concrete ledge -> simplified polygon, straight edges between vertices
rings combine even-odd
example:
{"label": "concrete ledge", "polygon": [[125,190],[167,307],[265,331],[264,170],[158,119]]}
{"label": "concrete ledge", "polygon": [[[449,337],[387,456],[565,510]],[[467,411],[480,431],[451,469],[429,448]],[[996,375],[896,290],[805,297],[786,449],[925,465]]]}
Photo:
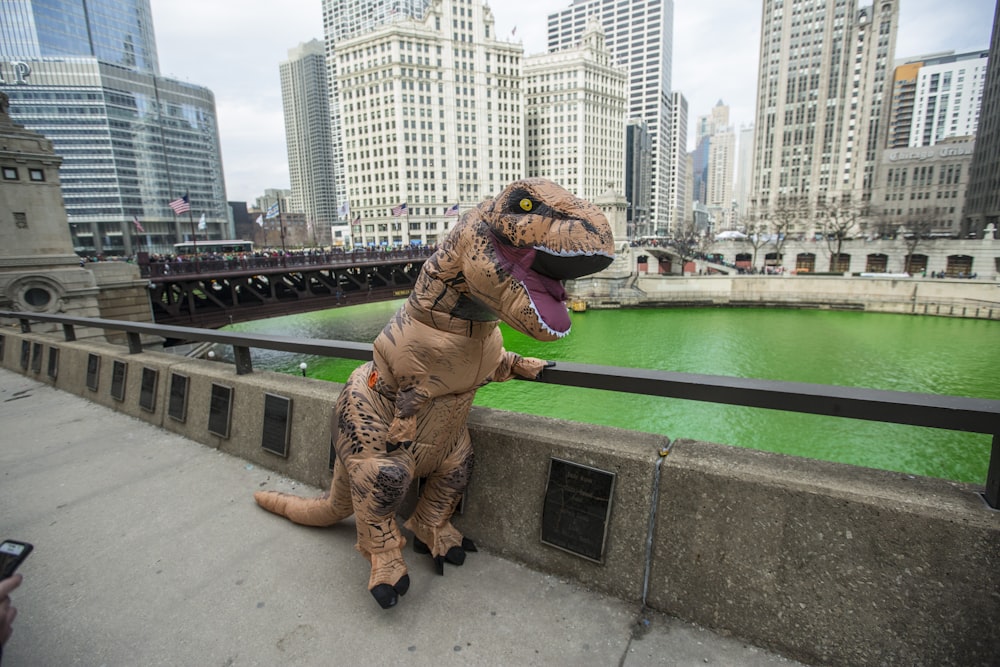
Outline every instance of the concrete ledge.
{"label": "concrete ledge", "polygon": [[[574,579],[584,585],[629,600],[641,601],[648,527],[658,449],[668,441],[661,436],[474,407],[469,426],[476,456],[476,471],[466,497],[465,514],[454,522],[491,550],[539,569]],[[541,543],[541,519],[550,460],[554,457],[616,474],[604,561],[602,565]]]}
{"label": "concrete ledge", "polygon": [[[653,609],[733,635],[809,663],[831,665],[994,665],[1000,648],[1000,513],[988,509],[974,486],[685,440],[675,442],[671,455],[659,460],[663,437],[475,407],[470,422],[477,467],[458,525],[489,551],[629,601],[642,602],[650,513],[656,510],[647,603]],[[329,485],[330,411],[341,385],[268,372],[239,376],[232,365],[151,352],[130,355],[126,348],[96,341],[65,342],[56,334],[24,334],[4,326],[2,366],[319,488]],[[616,474],[604,563],[595,563],[541,543],[541,515],[549,462],[553,456]],[[261,448],[265,393],[283,395],[291,401],[288,457],[281,457]],[[207,432],[212,384],[233,387],[233,410],[228,439]],[[190,386],[184,422],[167,415],[171,374],[186,375]],[[159,372],[153,411],[138,407],[143,368]],[[127,364],[124,401],[109,396],[115,360]],[[97,391],[86,387],[87,359],[92,353],[101,357]],[[48,359],[58,349],[58,374],[48,378]],[[21,368],[21,341],[29,342],[29,364]],[[653,487],[659,461],[659,496],[654,508]]]}
{"label": "concrete ledge", "polygon": [[715,628],[724,628],[810,664],[859,665],[989,665],[1000,652],[1000,512],[989,510],[975,488],[969,485],[679,439],[666,462],[661,490],[651,580],[650,607]]}

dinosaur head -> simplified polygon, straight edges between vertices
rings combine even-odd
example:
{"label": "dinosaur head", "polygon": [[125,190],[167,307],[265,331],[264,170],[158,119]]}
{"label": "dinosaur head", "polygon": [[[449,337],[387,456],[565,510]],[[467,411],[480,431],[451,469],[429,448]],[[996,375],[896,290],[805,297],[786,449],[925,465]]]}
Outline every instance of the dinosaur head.
{"label": "dinosaur head", "polygon": [[472,304],[501,319],[517,330],[539,340],[556,340],[570,331],[570,318],[564,301],[566,296],[562,281],[581,277],[605,269],[614,259],[613,234],[606,217],[594,204],[576,197],[552,181],[536,178],[513,182],[497,196],[466,213],[444,244],[444,251],[428,262],[441,280],[462,294],[452,315],[474,320],[460,304]]}

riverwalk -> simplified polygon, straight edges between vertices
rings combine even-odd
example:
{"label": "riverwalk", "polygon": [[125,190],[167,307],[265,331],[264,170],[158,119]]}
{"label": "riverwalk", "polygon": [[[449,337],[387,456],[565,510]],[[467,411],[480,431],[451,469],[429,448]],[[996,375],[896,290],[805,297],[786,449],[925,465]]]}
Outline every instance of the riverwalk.
{"label": "riverwalk", "polygon": [[21,568],[25,581],[12,597],[19,611],[13,636],[3,650],[3,667],[85,665],[420,665],[768,666],[801,664],[732,638],[598,594],[483,551],[471,554],[463,567],[448,567],[443,578],[435,574],[430,560],[407,551],[412,586],[396,608],[382,611],[366,589],[368,565],[354,549],[353,522],[322,530],[296,526],[257,507],[251,497],[256,489],[275,489],[310,495],[319,492],[252,464],[24,376],[0,368],[0,537],[32,542],[36,549]]}

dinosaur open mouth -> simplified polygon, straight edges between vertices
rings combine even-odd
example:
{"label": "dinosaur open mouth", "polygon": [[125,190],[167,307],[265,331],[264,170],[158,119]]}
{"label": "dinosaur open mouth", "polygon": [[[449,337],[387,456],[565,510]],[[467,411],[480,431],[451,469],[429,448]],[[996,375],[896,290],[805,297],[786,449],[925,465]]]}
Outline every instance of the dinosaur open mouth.
{"label": "dinosaur open mouth", "polygon": [[538,260],[546,255],[533,248],[519,248],[497,241],[493,242],[501,266],[523,285],[528,294],[531,304],[539,321],[553,335],[559,337],[563,336],[570,330],[571,322],[565,303],[566,293],[560,279],[542,273],[537,269],[544,268],[544,263]]}

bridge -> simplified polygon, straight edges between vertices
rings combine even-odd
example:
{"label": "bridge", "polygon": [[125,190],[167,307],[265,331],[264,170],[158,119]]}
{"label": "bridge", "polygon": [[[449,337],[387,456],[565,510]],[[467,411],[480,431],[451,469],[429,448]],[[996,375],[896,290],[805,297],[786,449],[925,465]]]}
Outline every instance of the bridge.
{"label": "bridge", "polygon": [[278,255],[223,258],[199,258],[195,260],[140,262],[140,275],[149,281],[149,293],[153,316],[156,323],[211,328],[217,328],[237,322],[370,302],[397,299],[408,295],[424,262],[435,249],[422,246],[397,250],[323,253],[301,253]]}

